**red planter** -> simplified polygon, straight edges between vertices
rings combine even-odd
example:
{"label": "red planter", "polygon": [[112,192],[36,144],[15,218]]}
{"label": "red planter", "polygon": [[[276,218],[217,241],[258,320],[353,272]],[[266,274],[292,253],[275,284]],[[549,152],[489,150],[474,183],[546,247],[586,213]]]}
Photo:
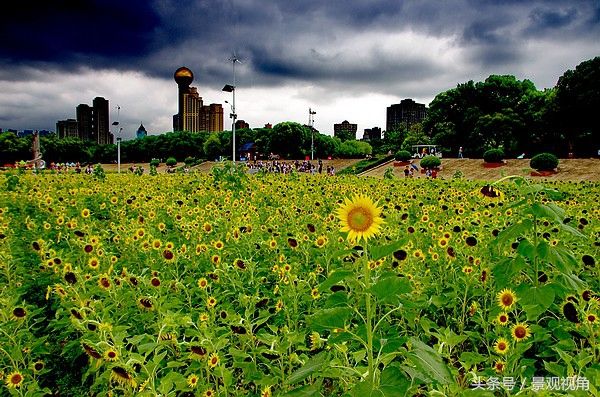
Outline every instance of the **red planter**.
{"label": "red planter", "polygon": [[501,162],[497,163],[497,162],[490,163],[484,162],[483,165],[486,168],[495,168],[500,167],[506,165],[506,163],[505,162]]}
{"label": "red planter", "polygon": [[533,171],[531,172],[531,176],[544,177],[556,174],[559,172],[555,170],[543,170],[541,171]]}
{"label": "red planter", "polygon": [[396,167],[403,167],[411,164],[410,163],[409,161],[394,161],[393,165]]}

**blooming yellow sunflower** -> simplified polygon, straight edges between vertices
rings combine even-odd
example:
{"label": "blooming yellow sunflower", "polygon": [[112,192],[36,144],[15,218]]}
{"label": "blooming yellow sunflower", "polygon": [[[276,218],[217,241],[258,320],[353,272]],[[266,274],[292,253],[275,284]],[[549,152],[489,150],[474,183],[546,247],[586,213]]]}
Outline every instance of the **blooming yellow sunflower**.
{"label": "blooming yellow sunflower", "polygon": [[515,294],[512,290],[508,289],[503,289],[497,296],[498,304],[501,308],[505,309],[509,309],[516,303],[517,299],[516,295]]}
{"label": "blooming yellow sunflower", "polygon": [[359,195],[355,195],[352,200],[346,198],[344,203],[337,210],[337,215],[342,225],[341,232],[348,232],[348,238],[351,242],[358,243],[362,238],[366,241],[377,234],[381,226],[384,222],[381,216],[381,209],[377,207],[375,203],[368,197]]}
{"label": "blooming yellow sunflower", "polygon": [[213,397],[215,396],[215,392],[211,389],[207,389],[203,394],[203,397]]}
{"label": "blooming yellow sunflower", "polygon": [[209,367],[212,368],[216,367],[218,365],[219,361],[219,357],[217,353],[211,353],[209,357],[208,364]]}
{"label": "blooming yellow sunflower", "polygon": [[109,348],[109,349],[105,351],[103,356],[106,361],[115,361],[118,359],[118,355],[117,351],[111,348]]}
{"label": "blooming yellow sunflower", "polygon": [[199,378],[196,374],[191,374],[187,379],[187,383],[191,388],[195,388],[197,386]]}
{"label": "blooming yellow sunflower", "polygon": [[497,374],[498,373],[502,373],[504,370],[506,366],[506,364],[504,361],[500,361],[500,360],[495,362],[493,367]]}
{"label": "blooming yellow sunflower", "polygon": [[518,324],[514,325],[511,331],[512,337],[518,342],[522,341],[528,338],[531,334],[528,325],[523,323],[516,323]]}
{"label": "blooming yellow sunflower", "polygon": [[590,324],[594,324],[598,322],[598,317],[595,313],[589,312],[585,314],[585,318],[586,322]]}
{"label": "blooming yellow sunflower", "polygon": [[6,383],[8,388],[18,388],[22,385],[24,378],[24,376],[18,371],[13,371],[13,372],[9,374],[6,378]]}
{"label": "blooming yellow sunflower", "polygon": [[496,319],[497,323],[502,326],[506,326],[508,324],[509,320],[510,319],[508,314],[504,312],[498,315]]}
{"label": "blooming yellow sunflower", "polygon": [[505,355],[508,351],[509,349],[509,345],[508,341],[504,338],[499,338],[494,345],[494,350],[499,354]]}

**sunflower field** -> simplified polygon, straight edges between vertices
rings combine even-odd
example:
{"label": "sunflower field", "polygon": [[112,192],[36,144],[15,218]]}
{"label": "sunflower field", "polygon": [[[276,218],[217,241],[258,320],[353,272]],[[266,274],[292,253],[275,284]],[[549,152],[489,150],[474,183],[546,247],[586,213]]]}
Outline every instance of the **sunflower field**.
{"label": "sunflower field", "polygon": [[1,174],[0,184],[0,396],[425,396],[598,395],[600,388],[600,277],[597,260],[600,249],[600,185],[596,182],[535,184],[518,177],[487,184],[462,180],[409,180],[297,175],[244,174],[217,170],[209,175],[117,175]]}

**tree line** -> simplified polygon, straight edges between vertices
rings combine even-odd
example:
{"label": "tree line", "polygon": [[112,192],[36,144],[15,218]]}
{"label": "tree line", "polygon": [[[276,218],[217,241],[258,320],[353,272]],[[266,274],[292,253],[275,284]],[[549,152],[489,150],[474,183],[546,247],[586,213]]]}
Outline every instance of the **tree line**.
{"label": "tree line", "polygon": [[[538,90],[530,80],[519,80],[513,75],[492,75],[481,82],[468,81],[437,95],[430,104],[427,116],[422,123],[414,124],[407,128],[403,125],[394,131],[386,131],[382,139],[368,142],[341,139],[322,134],[296,122],[282,122],[271,128],[242,129],[236,131],[236,147],[240,148],[243,144],[253,142],[257,152],[265,157],[272,153],[285,158],[302,158],[309,155],[314,144],[314,158],[341,157],[363,157],[370,154],[380,154],[401,149],[411,151],[411,146],[417,144],[438,144],[445,155],[455,156],[459,147],[465,147],[465,156],[480,157],[486,150],[500,148],[509,157],[525,153],[529,156],[546,150],[562,157],[572,154],[582,157],[594,156],[599,148],[600,124],[595,119],[595,111],[600,108],[600,56],[579,64],[574,70],[565,71],[554,88]],[[188,158],[212,160],[221,156],[232,157],[232,131],[224,131],[216,133],[172,132],[121,142],[122,162],[145,162],[173,157],[180,161]],[[59,139],[52,135],[39,138],[44,160],[58,162],[114,162],[117,156],[117,145],[101,145],[72,138]],[[0,158],[3,164],[31,158],[31,137],[18,138],[11,132],[0,133]]]}

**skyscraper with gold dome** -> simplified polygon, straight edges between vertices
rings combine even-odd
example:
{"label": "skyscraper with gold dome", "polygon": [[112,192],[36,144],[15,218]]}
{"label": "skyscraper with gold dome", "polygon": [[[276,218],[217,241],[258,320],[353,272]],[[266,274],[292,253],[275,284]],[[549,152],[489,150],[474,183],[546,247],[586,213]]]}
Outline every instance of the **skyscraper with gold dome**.
{"label": "skyscraper with gold dome", "polygon": [[213,103],[209,105],[204,105],[202,97],[200,96],[196,87],[190,87],[194,77],[193,72],[186,67],[179,67],[174,74],[174,78],[178,86],[178,113],[173,116],[173,130],[178,131],[201,132],[199,131],[218,132],[223,131],[223,108],[221,104]]}

